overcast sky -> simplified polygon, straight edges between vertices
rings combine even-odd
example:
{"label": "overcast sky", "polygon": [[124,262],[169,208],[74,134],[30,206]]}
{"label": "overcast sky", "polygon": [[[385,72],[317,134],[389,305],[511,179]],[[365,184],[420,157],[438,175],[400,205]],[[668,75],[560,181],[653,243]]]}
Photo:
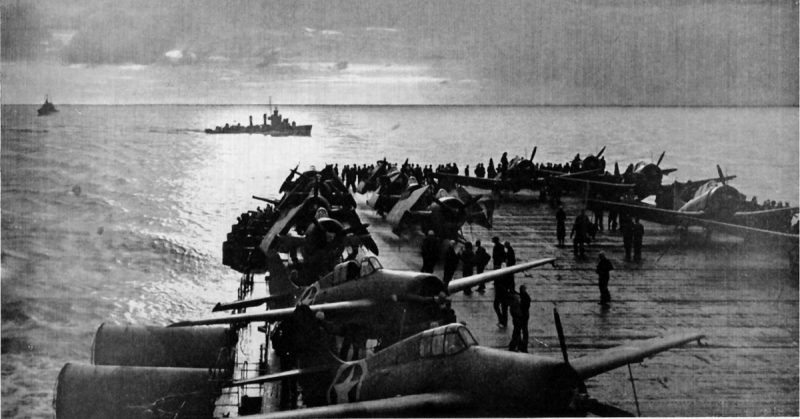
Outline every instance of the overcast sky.
{"label": "overcast sky", "polygon": [[2,103],[39,103],[47,93],[58,103],[264,103],[269,95],[281,103],[338,104],[451,104],[652,105],[798,105],[798,7],[796,1],[711,1],[643,0],[549,1],[459,0],[193,1],[7,0],[2,2]]}

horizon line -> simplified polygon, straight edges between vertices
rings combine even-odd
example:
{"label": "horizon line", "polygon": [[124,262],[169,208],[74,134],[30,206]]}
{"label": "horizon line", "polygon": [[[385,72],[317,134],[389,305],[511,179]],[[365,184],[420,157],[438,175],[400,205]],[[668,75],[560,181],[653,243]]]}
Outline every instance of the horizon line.
{"label": "horizon line", "polygon": [[[582,107],[591,108],[608,107],[631,108],[799,108],[798,104],[739,105],[724,105],[702,104],[677,105],[641,104],[520,104],[504,103],[494,104],[490,103],[484,104],[445,104],[441,103],[423,104],[371,104],[367,103],[359,104],[336,104],[328,103],[324,104],[302,103],[272,103],[272,106],[325,107]],[[57,106],[270,106],[270,103],[62,103]],[[41,103],[0,103],[3,106],[40,106]]]}

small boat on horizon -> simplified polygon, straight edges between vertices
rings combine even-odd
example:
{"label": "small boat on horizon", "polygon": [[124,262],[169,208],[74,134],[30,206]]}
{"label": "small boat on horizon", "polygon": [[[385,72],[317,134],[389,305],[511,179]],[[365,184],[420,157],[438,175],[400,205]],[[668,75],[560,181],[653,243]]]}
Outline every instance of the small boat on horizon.
{"label": "small boat on horizon", "polygon": [[38,109],[38,116],[45,116],[54,113],[58,112],[58,111],[53,104],[54,103],[49,102],[49,98],[46,96],[44,104]]}

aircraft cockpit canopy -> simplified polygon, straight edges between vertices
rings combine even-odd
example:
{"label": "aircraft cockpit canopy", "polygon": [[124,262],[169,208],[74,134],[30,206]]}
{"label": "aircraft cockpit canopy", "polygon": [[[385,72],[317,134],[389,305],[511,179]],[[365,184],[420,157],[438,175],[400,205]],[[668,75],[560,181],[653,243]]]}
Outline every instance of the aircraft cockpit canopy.
{"label": "aircraft cockpit canopy", "polygon": [[424,358],[430,357],[449,356],[457,354],[463,351],[469,347],[477,345],[477,341],[465,326],[457,323],[448,325],[423,332],[419,342],[419,355]]}
{"label": "aircraft cockpit canopy", "polygon": [[371,274],[378,270],[384,269],[380,262],[377,258],[373,256],[365,257],[361,262],[361,267],[360,276],[363,277]]}

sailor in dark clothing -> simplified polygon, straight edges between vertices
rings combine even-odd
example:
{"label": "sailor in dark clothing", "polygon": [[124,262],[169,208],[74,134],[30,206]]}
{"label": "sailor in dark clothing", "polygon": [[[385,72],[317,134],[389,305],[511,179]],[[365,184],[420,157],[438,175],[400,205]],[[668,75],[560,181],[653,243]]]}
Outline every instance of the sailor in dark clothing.
{"label": "sailor in dark clothing", "polygon": [[600,300],[600,304],[607,305],[611,300],[610,294],[608,290],[608,284],[610,277],[610,271],[614,269],[614,268],[610,261],[606,258],[604,253],[600,252],[598,259],[598,264],[596,270],[598,275],[600,292],[601,296]]}
{"label": "sailor in dark clothing", "polygon": [[469,176],[469,165],[466,165],[464,169],[464,176]]}
{"label": "sailor in dark clothing", "polygon": [[478,163],[478,164],[475,169],[475,176],[479,178],[484,178],[486,172],[482,163]]}
{"label": "sailor in dark clothing", "polygon": [[[498,318],[498,326],[504,329],[507,325],[508,309],[508,290],[506,287],[507,281],[504,281],[504,277],[494,280],[495,296],[493,304],[493,307]],[[494,268],[496,270],[501,268],[502,264],[505,260],[505,247],[500,242],[498,237],[494,236],[492,240],[494,244],[492,256]]]}
{"label": "sailor in dark clothing", "polygon": [[603,231],[604,227],[603,218],[603,209],[598,206],[599,207],[597,207],[593,209],[594,215],[594,223],[596,231]]}
{"label": "sailor in dark clothing", "polygon": [[611,231],[616,231],[618,224],[618,220],[617,222],[618,215],[616,211],[610,210],[608,216],[608,229]]}
{"label": "sailor in dark clothing", "polygon": [[[474,264],[477,274],[480,274],[484,272],[486,266],[491,259],[486,249],[481,246],[481,241],[477,240],[475,243],[475,262]],[[478,287],[477,291],[482,294],[485,290],[485,283],[481,283]]]}
{"label": "sailor in dark clothing", "polygon": [[525,285],[521,285],[518,294],[511,290],[511,296],[510,311],[512,318],[513,329],[511,342],[509,346],[510,351],[527,353],[527,348],[529,339],[528,328],[529,312],[531,301]]}
{"label": "sailor in dark clothing", "polygon": [[451,240],[446,251],[444,261],[444,266],[443,281],[446,289],[453,277],[458,266],[459,257],[454,248],[455,241]]}
{"label": "sailor in dark clothing", "polygon": [[[466,242],[463,250],[460,254],[460,258],[462,265],[462,278],[467,277],[473,275],[473,269],[475,262],[475,254],[472,248],[472,243]],[[464,290],[464,295],[472,295],[472,288],[468,288]]]}
{"label": "sailor in dark clothing", "polygon": [[496,177],[497,173],[496,168],[495,170],[494,164],[491,158],[490,157],[489,165],[487,170],[487,174],[488,178],[492,179]]}
{"label": "sailor in dark clothing", "polygon": [[633,239],[633,226],[632,222],[630,218],[627,214],[620,214],[620,230],[622,234],[623,240],[623,244],[625,252],[625,261],[631,261],[631,250]]}
{"label": "sailor in dark clothing", "polygon": [[509,351],[516,352],[519,350],[521,339],[521,326],[520,322],[521,318],[521,299],[519,294],[517,294],[513,289],[509,291],[510,314],[511,314],[513,328],[511,340],[509,344]]}
{"label": "sailor in dark clothing", "polygon": [[499,171],[503,173],[507,170],[508,166],[508,163],[507,152],[504,152],[501,157],[500,163],[500,167]]}
{"label": "sailor in dark clothing", "polygon": [[644,232],[644,227],[640,222],[637,217],[633,225],[633,239],[634,261],[639,263],[641,260],[641,254],[642,244]]}
{"label": "sailor in dark clothing", "polygon": [[423,260],[422,272],[433,273],[436,264],[438,260],[439,252],[439,243],[432,230],[430,230],[422,243],[422,249],[421,249]]}
{"label": "sailor in dark clothing", "polygon": [[520,321],[520,325],[522,334],[519,351],[525,353],[529,352],[528,351],[529,334],[528,331],[529,311],[531,303],[531,299],[528,293],[525,285],[521,285],[519,290],[520,300],[520,312],[521,316]]}
{"label": "sailor in dark clothing", "polygon": [[496,236],[492,238],[493,246],[492,261],[493,259],[493,267],[496,271],[496,269],[500,269],[505,261],[505,249],[503,245],[499,242],[499,237]]}
{"label": "sailor in dark clothing", "polygon": [[565,228],[566,214],[564,210],[563,211],[563,206],[559,206],[559,207],[556,213],[557,229],[557,236],[558,246],[565,246]]}
{"label": "sailor in dark clothing", "polygon": [[573,250],[575,255],[585,256],[585,244],[588,240],[590,221],[586,215],[584,210],[582,210],[580,215],[577,216],[574,222],[570,237],[573,239]]}
{"label": "sailor in dark clothing", "polygon": [[[500,302],[501,306],[501,313],[507,313],[511,302],[511,296],[514,294],[515,284],[514,274],[509,274],[504,276],[498,281],[502,289],[506,290],[506,298]],[[505,257],[506,267],[510,267],[516,264],[515,252],[511,245],[507,240],[505,243]],[[502,319],[506,319],[505,314]]]}

